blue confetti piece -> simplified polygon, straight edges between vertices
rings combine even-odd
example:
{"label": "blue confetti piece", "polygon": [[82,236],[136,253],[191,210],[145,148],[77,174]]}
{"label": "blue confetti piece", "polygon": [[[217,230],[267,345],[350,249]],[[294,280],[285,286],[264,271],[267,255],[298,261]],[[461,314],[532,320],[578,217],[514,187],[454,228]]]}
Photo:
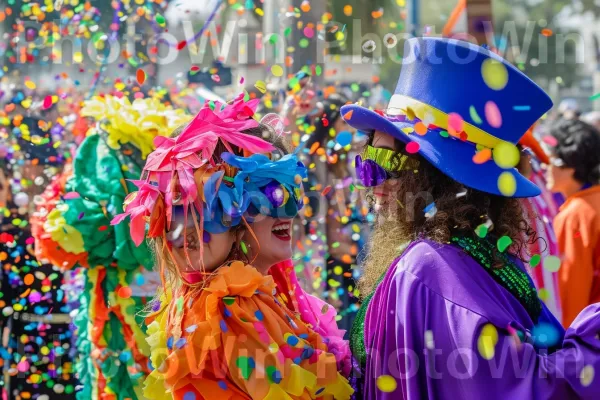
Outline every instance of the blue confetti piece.
{"label": "blue confetti piece", "polygon": [[513,110],[516,111],[529,111],[531,110],[531,106],[527,105],[515,105],[514,107],[513,105]]}
{"label": "blue confetti piece", "polygon": [[228,330],[227,326],[224,320],[221,320],[220,323],[220,327],[223,332],[227,332]]}
{"label": "blue confetti piece", "polygon": [[219,380],[218,385],[221,389],[226,390],[228,389],[226,382],[222,381],[220,381]]}
{"label": "blue confetti piece", "polygon": [[188,341],[184,338],[179,338],[175,344],[175,347],[176,345],[177,349],[182,349],[180,348],[184,347],[187,342]]}
{"label": "blue confetti piece", "polygon": [[255,317],[259,320],[257,321],[262,321],[264,318],[263,313],[259,310],[255,312]]}
{"label": "blue confetti piece", "polygon": [[169,350],[172,350],[173,346],[173,343],[174,339],[172,336],[168,338],[167,342],[167,346]]}

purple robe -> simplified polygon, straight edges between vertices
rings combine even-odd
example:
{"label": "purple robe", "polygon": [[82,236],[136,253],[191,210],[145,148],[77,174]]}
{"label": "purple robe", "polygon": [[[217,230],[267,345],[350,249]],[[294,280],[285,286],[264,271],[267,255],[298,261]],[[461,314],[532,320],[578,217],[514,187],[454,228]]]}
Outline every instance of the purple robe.
{"label": "purple robe", "polygon": [[[536,325],[515,296],[496,282],[484,268],[458,247],[422,240],[410,245],[389,270],[369,305],[365,321],[365,342],[367,358],[364,380],[363,399],[477,399],[494,400],[600,398],[600,303],[585,308],[566,333],[545,306]],[[520,268],[524,265],[515,259]],[[520,330],[522,340],[517,339]]]}

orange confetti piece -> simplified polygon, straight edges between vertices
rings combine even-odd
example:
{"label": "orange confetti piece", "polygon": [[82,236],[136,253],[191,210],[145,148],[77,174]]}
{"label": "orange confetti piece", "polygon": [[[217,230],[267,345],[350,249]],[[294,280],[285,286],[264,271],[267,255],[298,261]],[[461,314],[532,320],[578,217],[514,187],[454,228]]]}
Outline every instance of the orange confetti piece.
{"label": "orange confetti piece", "polygon": [[34,280],[34,278],[33,274],[27,274],[24,278],[24,284],[29,286],[29,285],[33,284]]}
{"label": "orange confetti piece", "polygon": [[486,162],[491,159],[492,155],[492,153],[491,149],[487,148],[477,152],[473,157],[473,162],[476,164],[482,164]]}
{"label": "orange confetti piece", "polygon": [[119,297],[126,299],[130,298],[132,294],[132,289],[129,287],[122,287],[120,288],[119,288],[117,293]]}
{"label": "orange confetti piece", "polygon": [[318,142],[314,142],[309,151],[309,153],[310,155],[314,154],[319,147],[319,143]]}
{"label": "orange confetti piece", "polygon": [[554,32],[550,29],[547,28],[543,29],[542,28],[541,34],[547,37],[551,36],[553,33]]}
{"label": "orange confetti piece", "polygon": [[374,19],[377,19],[383,16],[383,11],[381,8],[380,10],[374,11],[371,14]]}
{"label": "orange confetti piece", "polygon": [[416,133],[422,136],[424,136],[427,132],[428,130],[424,123],[420,122],[419,122],[415,125],[414,129]]}
{"label": "orange confetti piece", "polygon": [[353,114],[353,110],[348,111],[346,114],[345,113],[343,117],[345,120],[349,120],[351,119]]}
{"label": "orange confetti piece", "polygon": [[146,74],[143,69],[138,69],[136,73],[136,78],[139,85],[143,85],[146,79]]}

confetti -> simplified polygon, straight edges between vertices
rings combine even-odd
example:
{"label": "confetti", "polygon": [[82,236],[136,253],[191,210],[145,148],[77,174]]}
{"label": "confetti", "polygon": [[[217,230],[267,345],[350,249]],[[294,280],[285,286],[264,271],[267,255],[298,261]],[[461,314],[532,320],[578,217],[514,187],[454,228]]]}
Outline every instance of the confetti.
{"label": "confetti", "polygon": [[138,69],[136,73],[136,78],[137,82],[139,85],[143,85],[146,79],[146,74],[144,70],[140,69]]}
{"label": "confetti", "polygon": [[499,167],[506,169],[512,168],[517,166],[520,160],[520,152],[518,148],[513,144],[508,142],[502,142],[493,149],[493,156],[494,160]]}
{"label": "confetti", "polygon": [[492,150],[486,148],[477,152],[473,157],[473,162],[476,164],[482,164],[486,162],[491,159],[492,155]]}
{"label": "confetti", "polygon": [[500,111],[497,106],[495,102],[491,101],[487,101],[485,105],[485,116],[488,124],[494,128],[500,128],[502,125],[502,117]]}
{"label": "confetti", "polygon": [[416,133],[422,136],[424,136],[427,132],[428,131],[427,127],[424,123],[420,122],[419,122],[415,125],[414,129]]}
{"label": "confetti", "polygon": [[377,379],[376,383],[379,390],[385,393],[390,393],[395,391],[397,387],[397,382],[393,376],[387,375],[382,375],[377,378]]}
{"label": "confetti", "polygon": [[498,342],[498,334],[496,328],[491,324],[486,324],[483,328],[477,342],[478,351],[483,359],[490,360],[494,357],[495,353],[495,347]]}
{"label": "confetti", "polygon": [[254,86],[254,87],[262,93],[266,93],[267,89],[266,87],[266,83],[262,81],[257,81]]}
{"label": "confetti", "polygon": [[529,263],[532,268],[534,268],[538,266],[541,260],[541,256],[538,254],[536,254],[532,256]]}
{"label": "confetti", "polygon": [[548,271],[551,272],[556,272],[560,269],[561,263],[561,262],[560,258],[556,256],[550,255],[545,258],[543,262],[543,268]]}
{"label": "confetti", "polygon": [[353,7],[350,5],[345,5],[343,9],[344,14],[347,16],[351,16],[353,11]]}
{"label": "confetti", "polygon": [[53,100],[52,96],[49,95],[45,97],[43,103],[42,108],[45,110],[49,109],[53,104]]}
{"label": "confetti", "polygon": [[483,122],[481,118],[478,114],[474,106],[470,106],[469,109],[470,116],[472,121],[477,124],[479,125],[480,124]]}
{"label": "confetti", "polygon": [[558,142],[556,138],[552,136],[545,136],[544,138],[543,136],[542,142],[552,147],[553,147],[557,146]]}
{"label": "confetti", "polygon": [[593,95],[589,97],[590,101],[594,101],[600,99],[600,92]]}
{"label": "confetti", "polygon": [[494,90],[501,90],[505,88],[508,82],[508,72],[504,64],[491,58],[488,58],[482,63],[481,72],[484,81],[487,86]]}
{"label": "confetti", "polygon": [[594,380],[595,374],[595,370],[593,365],[587,365],[582,368],[582,369],[579,375],[580,382],[583,387],[589,387]]}
{"label": "confetti", "polygon": [[418,143],[414,142],[411,142],[407,144],[405,148],[408,154],[414,154],[416,153],[420,150],[420,146]]}
{"label": "confetti", "polygon": [[501,173],[498,179],[498,188],[500,192],[503,196],[509,197],[513,196],[516,192],[517,184],[516,179],[512,173],[508,171]]}
{"label": "confetti", "polygon": [[119,288],[117,293],[119,297],[126,299],[130,298],[132,294],[132,290],[131,288],[127,286],[122,286],[124,287]]}
{"label": "confetti", "polygon": [[511,238],[508,236],[502,236],[497,242],[497,247],[500,252],[504,252],[513,242]]}
{"label": "confetti", "polygon": [[282,76],[284,72],[282,67],[279,65],[273,65],[271,68],[271,72],[274,76],[279,77],[281,77]]}

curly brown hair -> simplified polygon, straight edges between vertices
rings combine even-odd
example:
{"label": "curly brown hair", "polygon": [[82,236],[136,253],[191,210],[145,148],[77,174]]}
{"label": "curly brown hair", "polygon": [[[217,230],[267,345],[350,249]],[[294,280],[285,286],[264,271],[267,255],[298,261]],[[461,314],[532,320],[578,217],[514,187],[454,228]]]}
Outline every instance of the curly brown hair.
{"label": "curly brown hair", "polygon": [[[383,209],[378,210],[378,220],[370,241],[369,251],[363,267],[363,275],[358,284],[362,296],[367,296],[374,290],[380,278],[409,243],[421,238],[426,238],[439,243],[449,243],[452,236],[461,235],[474,237],[477,226],[487,223],[492,237],[497,238],[508,236],[513,240],[509,252],[522,259],[528,254],[528,245],[537,240],[535,231],[527,221],[531,216],[526,215],[519,199],[502,197],[467,188],[444,174],[420,156],[407,153],[402,142],[395,140],[396,152],[391,164],[400,165],[402,155],[410,157],[414,169],[396,173],[393,180],[387,183],[393,187],[394,199]],[[434,202],[437,212],[426,215],[425,208]],[[499,257],[495,266],[501,267]],[[369,144],[374,140],[371,133]]]}

